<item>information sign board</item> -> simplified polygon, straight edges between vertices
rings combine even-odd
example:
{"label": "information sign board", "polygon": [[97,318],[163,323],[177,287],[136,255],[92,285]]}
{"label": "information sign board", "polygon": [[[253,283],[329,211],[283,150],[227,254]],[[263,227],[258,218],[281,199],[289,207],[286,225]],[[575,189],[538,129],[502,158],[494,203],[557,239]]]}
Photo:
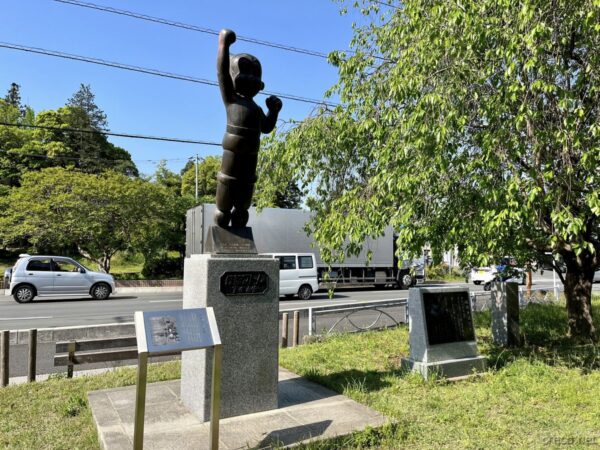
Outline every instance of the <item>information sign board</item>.
{"label": "information sign board", "polygon": [[429,345],[434,345],[465,341],[475,341],[475,335],[472,318],[470,298],[467,291],[451,291],[447,292],[423,292],[423,305],[425,317],[428,341]]}

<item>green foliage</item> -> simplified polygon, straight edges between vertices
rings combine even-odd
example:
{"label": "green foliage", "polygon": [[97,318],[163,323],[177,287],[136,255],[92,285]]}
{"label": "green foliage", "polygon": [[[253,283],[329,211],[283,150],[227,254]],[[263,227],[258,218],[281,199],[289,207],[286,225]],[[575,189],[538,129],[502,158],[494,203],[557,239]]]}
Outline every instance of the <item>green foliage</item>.
{"label": "green foliage", "polygon": [[[50,167],[76,168],[87,173],[101,173],[106,170],[112,170],[131,176],[138,176],[138,171],[127,151],[109,142],[106,136],[98,132],[106,128],[106,117],[94,102],[94,97],[89,87],[84,85],[85,91],[75,95],[68,106],[53,110],[43,111],[36,116],[32,108],[21,104],[17,85],[16,95],[11,89],[5,100],[0,100],[0,121],[10,124],[29,125],[58,128],[59,129],[46,129],[18,128],[0,125],[0,184],[4,192],[4,186],[18,186],[23,175],[28,172]],[[73,128],[82,129],[88,132],[68,131]],[[0,191],[0,196],[6,193]]]}
{"label": "green foliage", "polygon": [[434,265],[426,267],[426,278],[429,280],[460,280],[464,281],[465,277],[465,273],[459,269],[455,267],[450,268],[447,263],[443,263],[438,265]]}
{"label": "green foliage", "polygon": [[2,213],[0,217],[0,238],[4,245],[19,244],[25,239],[32,245],[34,251],[75,246],[81,255],[97,262],[102,270],[110,271],[110,258],[118,251],[134,248],[148,255],[162,247],[164,233],[178,225],[181,213],[180,206],[164,187],[108,171],[100,175],[89,174],[61,168],[48,168],[37,172],[29,172],[23,178],[21,187],[13,189],[10,194],[2,199]]}
{"label": "green foliage", "polygon": [[167,164],[165,160],[161,160],[158,165],[154,174],[152,178],[154,182],[168,189],[175,195],[181,195],[182,176],[168,169]]}
{"label": "green foliage", "polygon": [[176,257],[170,256],[166,254],[160,254],[162,255],[157,255],[145,261],[142,271],[142,275],[147,279],[176,278],[183,278],[183,269],[182,258],[178,256]]}
{"label": "green foliage", "polygon": [[398,8],[378,9],[375,3],[365,0],[363,11],[369,24],[355,27],[352,55],[333,53],[329,60],[339,68],[339,83],[330,90],[338,95],[343,106],[318,110],[312,117],[282,132],[265,146],[261,162],[261,178],[276,187],[294,177],[309,194],[306,203],[316,214],[311,227],[325,257],[358,252],[365,237],[381,235],[390,224],[397,232],[401,257],[416,256],[427,243],[442,251],[458,247],[462,261],[481,266],[502,255],[512,255],[522,263],[539,259],[547,252],[561,253],[573,279],[567,286],[573,334],[592,335],[591,323],[584,310],[589,309],[591,273],[600,266],[600,173],[600,111],[597,107],[600,85],[600,3],[592,0],[541,2],[534,0],[485,0],[464,2],[407,0]]}
{"label": "green foliage", "polygon": [[76,112],[76,119],[73,124],[79,127],[85,128],[89,127],[99,131],[106,130],[108,126],[107,117],[105,113],[95,104],[95,96],[92,91],[90,85],[81,84],[80,87],[67,102],[67,106],[71,107],[72,110]]}
{"label": "green foliage", "polygon": [[17,109],[22,117],[24,116],[26,111],[22,103],[20,92],[20,86],[16,83],[12,82],[10,87],[4,99],[7,104]]}
{"label": "green foliage", "polygon": [[[199,162],[198,167],[198,200],[197,204],[206,203],[213,203],[216,195],[216,187],[217,183],[216,178],[221,165],[221,158],[216,156],[208,156]],[[182,173],[181,194],[184,196],[194,197],[196,187],[196,169],[195,165],[191,165],[186,172]]]}

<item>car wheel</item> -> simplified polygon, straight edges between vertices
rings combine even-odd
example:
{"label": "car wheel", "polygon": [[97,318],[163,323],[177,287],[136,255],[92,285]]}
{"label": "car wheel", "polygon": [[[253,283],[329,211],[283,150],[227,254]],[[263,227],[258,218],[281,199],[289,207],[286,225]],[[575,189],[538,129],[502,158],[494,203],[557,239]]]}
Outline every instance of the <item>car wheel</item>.
{"label": "car wheel", "polygon": [[481,281],[474,281],[472,282],[476,285],[480,285],[481,283]]}
{"label": "car wheel", "polygon": [[402,288],[409,288],[412,284],[413,286],[413,278],[410,274],[406,273],[407,274],[402,275],[401,280],[401,284]]}
{"label": "car wheel", "polygon": [[311,298],[312,294],[312,288],[308,285],[302,285],[298,291],[298,295],[299,299],[304,300],[308,300]]}
{"label": "car wheel", "polygon": [[32,301],[35,296],[35,291],[33,287],[29,285],[21,285],[16,288],[13,293],[13,298],[19,303],[26,303]]}
{"label": "car wheel", "polygon": [[491,291],[491,287],[492,283],[490,282],[484,284],[483,289],[485,291]]}
{"label": "car wheel", "polygon": [[91,292],[92,297],[97,300],[103,300],[108,298],[110,294],[110,287],[105,283],[97,283],[92,287]]}

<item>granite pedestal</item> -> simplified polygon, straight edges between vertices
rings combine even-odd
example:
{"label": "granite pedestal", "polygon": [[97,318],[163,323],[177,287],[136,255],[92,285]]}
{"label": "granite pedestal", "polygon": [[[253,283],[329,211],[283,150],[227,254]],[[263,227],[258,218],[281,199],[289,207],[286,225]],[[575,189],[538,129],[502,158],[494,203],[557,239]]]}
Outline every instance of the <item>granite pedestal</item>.
{"label": "granite pedestal", "polygon": [[[277,408],[278,358],[279,270],[279,262],[271,258],[254,255],[223,255],[197,254],[185,259],[184,271],[183,308],[213,307],[222,343],[221,418],[253,413]],[[210,389],[212,382],[212,351],[186,351],[182,355],[181,396],[183,403],[203,421],[210,421]],[[252,291],[262,291],[259,293],[247,293]]]}
{"label": "granite pedestal", "polygon": [[401,363],[404,368],[418,372],[426,379],[433,373],[449,378],[460,378],[485,369],[485,358],[478,354],[468,290],[459,288],[410,288],[409,293],[409,336],[410,354],[408,358],[402,358]]}
{"label": "granite pedestal", "polygon": [[519,301],[518,284],[511,282],[496,282],[492,284],[491,296],[492,334],[494,343],[501,346],[520,346],[519,308]]}

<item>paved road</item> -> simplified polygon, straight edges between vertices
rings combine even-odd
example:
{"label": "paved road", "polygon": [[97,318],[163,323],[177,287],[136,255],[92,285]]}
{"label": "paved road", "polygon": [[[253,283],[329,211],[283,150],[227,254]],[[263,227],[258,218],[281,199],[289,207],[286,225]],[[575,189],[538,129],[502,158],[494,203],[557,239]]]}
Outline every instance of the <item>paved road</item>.
{"label": "paved road", "polygon": [[[145,294],[117,295],[103,301],[98,301],[87,298],[59,298],[43,297],[26,304],[18,304],[9,296],[0,296],[0,329],[12,330],[34,328],[43,328],[133,322],[133,312],[140,310],[161,310],[182,308],[182,294],[177,292]],[[339,289],[335,293],[332,299],[328,298],[327,292],[316,292],[311,300],[306,301],[281,299],[280,310],[293,310],[308,307],[388,299],[407,298],[408,291],[392,289],[377,290],[368,288],[354,289]],[[552,285],[552,274],[546,271],[543,276],[535,276],[534,287],[547,287]],[[455,286],[468,286],[471,291],[481,291],[483,286],[468,285],[464,283],[456,283]],[[595,290],[600,288],[597,283]]]}
{"label": "paved road", "polygon": [[[19,329],[132,322],[133,312],[139,310],[180,309],[182,301],[180,293],[115,296],[106,301],[95,301],[87,299],[55,299],[39,300],[29,304],[18,304],[9,297],[0,297],[0,329]],[[280,300],[280,311],[292,311],[313,306],[338,305],[368,301],[407,298],[408,291],[389,289],[379,290],[364,288],[366,289],[339,289],[331,300],[326,293],[317,293],[310,301]],[[379,319],[377,311],[362,311],[352,316],[351,321],[360,326],[366,326],[376,320],[382,320],[392,325],[391,320],[402,321],[405,313],[401,306],[385,310],[386,314]],[[11,345],[10,366],[10,377],[26,375],[27,365],[27,345]],[[50,373],[64,370],[64,368],[53,368],[52,359],[54,352],[54,343],[39,343],[37,357],[38,373]],[[340,313],[316,316],[317,331],[328,329],[346,314]],[[300,339],[307,334],[308,324],[306,310],[300,316]],[[546,276],[535,280],[535,287],[552,287],[552,278]],[[135,363],[129,362],[89,365],[85,369]],[[481,291],[483,287],[457,283],[451,286],[468,286],[472,292]],[[343,319],[335,330],[346,329],[352,326]],[[290,315],[290,344],[291,342],[292,320]],[[594,285],[597,290],[600,285]]]}

